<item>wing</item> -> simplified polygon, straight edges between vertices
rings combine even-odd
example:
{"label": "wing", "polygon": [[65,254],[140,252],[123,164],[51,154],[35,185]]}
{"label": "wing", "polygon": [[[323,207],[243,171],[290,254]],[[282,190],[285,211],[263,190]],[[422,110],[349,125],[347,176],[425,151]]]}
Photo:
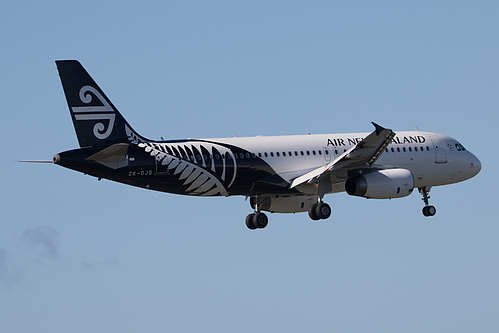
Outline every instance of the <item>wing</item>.
{"label": "wing", "polygon": [[391,129],[387,129],[373,122],[376,129],[356,145],[329,163],[294,179],[289,188],[292,188],[305,183],[309,184],[323,179],[327,177],[338,176],[345,173],[350,170],[371,167],[387,147],[395,135]]}

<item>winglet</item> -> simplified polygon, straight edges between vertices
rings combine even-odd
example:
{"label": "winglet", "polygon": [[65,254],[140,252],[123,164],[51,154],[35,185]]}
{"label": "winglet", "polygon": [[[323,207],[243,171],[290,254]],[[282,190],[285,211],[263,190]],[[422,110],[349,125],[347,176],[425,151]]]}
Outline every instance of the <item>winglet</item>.
{"label": "winglet", "polygon": [[385,128],[381,126],[374,122],[370,122],[375,126],[375,131],[377,136],[379,136],[379,135]]}

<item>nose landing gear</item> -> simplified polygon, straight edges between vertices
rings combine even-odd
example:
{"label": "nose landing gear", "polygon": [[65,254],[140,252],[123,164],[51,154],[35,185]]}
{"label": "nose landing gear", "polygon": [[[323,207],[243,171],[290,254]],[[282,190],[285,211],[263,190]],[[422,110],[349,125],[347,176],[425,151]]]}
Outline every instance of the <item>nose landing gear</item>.
{"label": "nose landing gear", "polygon": [[422,201],[423,200],[425,204],[425,206],[422,211],[424,216],[427,217],[434,216],[436,213],[436,209],[433,205],[429,205],[429,200],[430,198],[429,193],[432,187],[429,186],[425,187],[418,188],[419,192],[423,195]]}

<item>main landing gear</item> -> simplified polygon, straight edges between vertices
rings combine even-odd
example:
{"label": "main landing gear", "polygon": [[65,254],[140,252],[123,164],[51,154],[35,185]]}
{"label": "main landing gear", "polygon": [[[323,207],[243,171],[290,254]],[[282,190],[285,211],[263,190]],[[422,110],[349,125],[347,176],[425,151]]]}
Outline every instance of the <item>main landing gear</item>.
{"label": "main landing gear", "polygon": [[[252,213],[247,216],[245,221],[246,225],[250,230],[261,229],[265,228],[268,224],[268,217],[261,211],[262,209],[267,210],[270,208],[270,202],[269,197],[260,198],[251,196],[250,203],[254,210],[254,213]],[[327,204],[323,202],[321,198],[316,197],[313,199],[316,203],[312,204],[308,212],[311,219],[315,221],[329,218],[331,214],[331,207]],[[302,198],[298,203],[301,204],[301,208],[296,208],[295,212],[302,212],[307,211],[304,208],[305,203]],[[292,208],[293,206],[286,206],[289,210],[286,212],[293,212]],[[312,200],[312,198],[308,199],[305,200]],[[293,203],[292,201],[289,205]]]}
{"label": "main landing gear", "polygon": [[264,202],[262,201],[259,202],[259,201],[258,197],[253,198],[251,199],[255,201],[252,205],[255,211],[254,213],[250,214],[246,217],[246,225],[250,230],[261,229],[265,228],[268,224],[268,217],[264,213],[260,211],[259,205],[260,205]]}
{"label": "main landing gear", "polygon": [[308,212],[311,219],[315,221],[322,219],[326,219],[330,217],[331,213],[331,209],[329,205],[328,204],[321,201],[321,202],[312,205]]}
{"label": "main landing gear", "polygon": [[424,216],[427,217],[434,216],[436,213],[436,209],[433,205],[429,205],[429,200],[430,198],[429,193],[432,187],[428,186],[426,187],[422,187],[418,189],[420,193],[421,193],[423,197],[422,200],[424,201],[425,205],[425,206],[422,211]]}
{"label": "main landing gear", "polygon": [[246,225],[249,229],[253,230],[257,229],[261,229],[265,228],[268,224],[268,218],[265,213],[259,212],[254,212],[256,213],[249,214],[246,218]]}

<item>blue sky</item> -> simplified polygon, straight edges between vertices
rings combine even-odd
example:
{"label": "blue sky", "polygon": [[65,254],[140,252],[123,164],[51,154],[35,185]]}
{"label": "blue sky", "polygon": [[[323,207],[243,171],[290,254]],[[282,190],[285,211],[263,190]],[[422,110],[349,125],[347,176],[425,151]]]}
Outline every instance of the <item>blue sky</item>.
{"label": "blue sky", "polygon": [[[246,4],[230,1],[168,1],[114,2],[25,1],[0,3],[1,53],[1,146],[0,293],[0,328],[6,332],[200,332],[306,332],[496,332],[499,327],[499,252],[496,197],[497,177],[492,172],[499,161],[493,145],[498,123],[499,90],[498,4],[494,1],[340,1],[254,1]],[[368,200],[337,193],[326,197],[334,212],[328,221],[313,224],[306,214],[269,214],[270,224],[264,231],[249,232],[243,220],[251,210],[244,198],[192,198],[148,191],[96,179],[52,165],[19,164],[17,159],[51,159],[54,154],[78,146],[54,61],[58,59],[79,59],[136,130],[151,138],[221,137],[313,133],[368,132],[373,120],[396,131],[418,129],[451,135],[480,158],[483,168],[478,176],[464,183],[432,189],[431,200],[439,212],[430,220],[421,215],[422,202],[418,194],[395,200]]]}

